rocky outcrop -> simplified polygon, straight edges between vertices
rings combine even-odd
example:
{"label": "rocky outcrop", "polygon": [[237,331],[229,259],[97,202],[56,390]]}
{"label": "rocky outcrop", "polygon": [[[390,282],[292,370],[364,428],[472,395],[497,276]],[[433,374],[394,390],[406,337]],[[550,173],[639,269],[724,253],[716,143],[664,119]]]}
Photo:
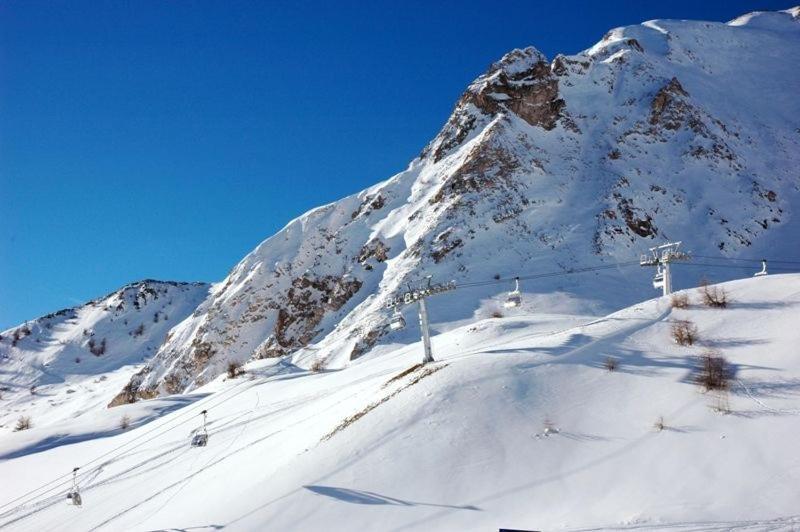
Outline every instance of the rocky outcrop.
{"label": "rocky outcrop", "polygon": [[339,310],[363,286],[360,280],[347,276],[341,277],[325,276],[317,278],[305,275],[292,281],[292,286],[286,294],[285,303],[279,307],[273,332],[255,351],[255,358],[270,358],[283,356],[297,349],[308,345],[318,332],[316,328],[327,312]]}
{"label": "rocky outcrop", "polygon": [[651,105],[651,112],[649,120],[651,125],[655,125],[659,124],[669,130],[674,130],[679,128],[686,121],[690,118],[689,107],[684,98],[689,96],[680,83],[674,76],[666,85],[659,90],[653,99]]}

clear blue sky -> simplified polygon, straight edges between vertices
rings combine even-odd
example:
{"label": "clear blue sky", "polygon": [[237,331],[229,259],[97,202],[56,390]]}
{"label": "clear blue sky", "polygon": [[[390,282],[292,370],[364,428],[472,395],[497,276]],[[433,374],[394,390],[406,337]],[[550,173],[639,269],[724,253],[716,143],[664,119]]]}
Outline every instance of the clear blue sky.
{"label": "clear blue sky", "polygon": [[610,28],[656,18],[727,20],[753,9],[785,9],[791,4],[766,1],[575,2],[571,1],[334,2],[42,1],[0,2],[0,329],[103,294],[138,278],[218,281],[253,247],[305,210],[347,195],[401,171],[440,128],[466,85],[507,50],[532,44],[551,57],[557,52],[574,53],[595,43]]}

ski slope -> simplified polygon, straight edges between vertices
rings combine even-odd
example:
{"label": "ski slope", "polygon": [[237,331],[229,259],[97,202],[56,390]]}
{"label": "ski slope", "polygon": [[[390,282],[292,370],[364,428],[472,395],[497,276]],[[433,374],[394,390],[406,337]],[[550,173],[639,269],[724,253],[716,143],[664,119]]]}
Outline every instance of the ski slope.
{"label": "ski slope", "polygon": [[[282,359],[250,362],[245,375],[231,380],[223,376],[189,394],[149,400],[100,412],[92,420],[83,417],[4,436],[0,443],[0,527],[10,530],[390,530],[490,530],[499,528],[546,529],[796,530],[800,525],[800,456],[797,451],[800,404],[800,274],[784,274],[722,283],[732,302],[726,310],[703,307],[695,289],[687,291],[693,303],[686,309],[673,309],[667,298],[653,299],[603,317],[534,313],[437,325],[433,343],[435,363],[409,371],[421,360],[421,344],[380,346],[343,370],[311,372]],[[698,355],[710,347],[721,351],[735,369],[727,414],[714,411],[720,399],[691,382]],[[700,343],[689,347],[677,346],[670,337],[671,321],[692,320],[698,327]],[[203,449],[188,446],[203,409],[209,410],[209,445]],[[82,466],[78,479],[83,508],[68,506],[65,496],[74,466]],[[121,416],[129,415],[134,426],[124,432],[116,426]],[[619,367],[612,373],[603,367],[606,357],[618,357]],[[26,498],[25,493],[61,476],[58,481]],[[46,445],[55,438],[67,438],[70,444]],[[460,291],[438,297],[469,297]],[[653,428],[663,415],[664,431]]]}

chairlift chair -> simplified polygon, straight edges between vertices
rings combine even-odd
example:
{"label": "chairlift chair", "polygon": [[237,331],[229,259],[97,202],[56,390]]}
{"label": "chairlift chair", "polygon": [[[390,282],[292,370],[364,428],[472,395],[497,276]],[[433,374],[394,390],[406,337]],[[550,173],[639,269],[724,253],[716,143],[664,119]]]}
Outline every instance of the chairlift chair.
{"label": "chairlift chair", "polygon": [[503,307],[509,308],[513,308],[517,307],[521,305],[521,294],[519,288],[519,277],[515,277],[515,290],[509,293]]}
{"label": "chairlift chair", "polygon": [[762,270],[754,274],[754,277],[759,276],[764,276],[768,274],[767,269],[767,263],[766,259],[762,259],[761,263],[762,263]]}
{"label": "chairlift chair", "polygon": [[82,499],[77,485],[77,481],[76,477],[79,467],[75,467],[73,470],[73,481],[71,490],[67,494],[67,499],[70,500],[73,505],[78,507],[82,506]]}
{"label": "chairlift chair", "polygon": [[405,319],[399,311],[400,310],[395,310],[393,315],[389,324],[390,329],[394,330],[398,330],[403,329],[406,325]]}
{"label": "chairlift chair", "polygon": [[193,436],[191,442],[191,446],[196,447],[205,447],[208,442],[208,434],[206,426],[207,410],[202,410],[203,420],[203,424],[201,429],[198,429],[197,433]]}
{"label": "chairlift chair", "polygon": [[653,287],[656,289],[662,288],[664,285],[664,271],[659,267],[653,279]]}

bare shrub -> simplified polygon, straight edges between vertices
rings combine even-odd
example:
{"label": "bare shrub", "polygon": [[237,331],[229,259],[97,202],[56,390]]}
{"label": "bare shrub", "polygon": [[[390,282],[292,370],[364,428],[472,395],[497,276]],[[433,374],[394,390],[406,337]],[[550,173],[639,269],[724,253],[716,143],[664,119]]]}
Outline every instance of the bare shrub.
{"label": "bare shrub", "polygon": [[324,360],[322,359],[315,359],[313,363],[312,363],[310,367],[310,371],[314,372],[318,372],[322,371],[323,368],[324,370]]}
{"label": "bare shrub", "polygon": [[132,336],[136,337],[141,336],[144,332],[144,324],[142,323],[130,333]]}
{"label": "bare shrub", "polygon": [[503,318],[504,316],[502,312],[498,310],[495,310],[491,313],[491,317],[494,318]]}
{"label": "bare shrub", "polygon": [[717,286],[712,286],[706,285],[701,290],[703,301],[706,306],[713,308],[726,308],[728,304],[728,299],[726,291],[724,289]]}
{"label": "bare shrub", "polygon": [[687,294],[683,293],[677,293],[672,295],[670,301],[672,309],[673,308],[679,309],[683,309],[688,308],[689,304],[689,299]]}
{"label": "bare shrub", "polygon": [[104,337],[98,345],[92,337],[88,342],[89,351],[96,356],[100,356],[106,353],[106,340]]}
{"label": "bare shrub", "polygon": [[663,416],[659,416],[653,426],[655,430],[660,431],[658,432],[663,431],[666,427],[666,425]]}
{"label": "bare shrub", "polygon": [[32,427],[32,422],[30,416],[20,416],[18,419],[14,429],[14,431],[18,431],[27,430]]}
{"label": "bare shrub", "polygon": [[241,363],[237,361],[230,361],[227,366],[227,376],[232,379],[237,377],[243,374],[244,372],[243,368]]}
{"label": "bare shrub", "polygon": [[710,350],[703,353],[700,358],[700,364],[699,369],[695,378],[696,383],[704,387],[706,391],[716,390],[725,391],[730,388],[730,382],[732,378],[732,368],[722,354],[716,351]]}
{"label": "bare shrub", "polygon": [[693,322],[686,320],[679,320],[672,323],[671,333],[672,337],[678,345],[687,346],[693,345],[698,339],[697,327],[695,326]]}
{"label": "bare shrub", "polygon": [[603,367],[610,372],[612,372],[619,368],[619,361],[616,357],[608,356],[604,359]]}
{"label": "bare shrub", "polygon": [[121,429],[121,430],[125,431],[126,430],[130,427],[131,423],[131,417],[126,414],[121,417],[119,425]]}

